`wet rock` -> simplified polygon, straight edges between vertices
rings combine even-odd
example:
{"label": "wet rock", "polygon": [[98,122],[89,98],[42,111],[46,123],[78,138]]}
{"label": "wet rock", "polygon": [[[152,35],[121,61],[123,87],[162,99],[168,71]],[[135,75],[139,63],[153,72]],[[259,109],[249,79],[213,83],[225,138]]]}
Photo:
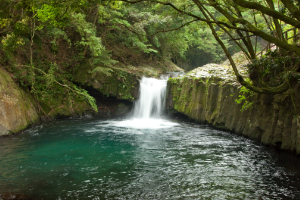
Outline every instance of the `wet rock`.
{"label": "wet rock", "polygon": [[1,123],[0,126],[0,136],[7,135],[9,134],[9,131],[5,128],[7,127],[4,127]]}
{"label": "wet rock", "polygon": [[34,123],[38,121],[38,114],[33,103],[31,96],[23,91],[12,79],[8,73],[4,70],[0,68],[0,136],[15,133],[24,129],[29,125]]}

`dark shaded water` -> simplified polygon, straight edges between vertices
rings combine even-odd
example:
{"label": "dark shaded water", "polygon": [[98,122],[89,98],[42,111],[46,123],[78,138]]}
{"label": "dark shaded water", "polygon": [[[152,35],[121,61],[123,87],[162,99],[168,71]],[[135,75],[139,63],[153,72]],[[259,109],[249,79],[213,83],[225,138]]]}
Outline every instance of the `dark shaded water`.
{"label": "dark shaded water", "polygon": [[300,199],[300,165],[298,157],[281,153],[239,136],[192,123],[184,123],[170,128],[144,129],[123,128],[111,126],[112,122],[93,119],[81,120],[60,121],[31,129],[20,135],[0,139],[0,194],[9,193],[18,193],[34,199]]}

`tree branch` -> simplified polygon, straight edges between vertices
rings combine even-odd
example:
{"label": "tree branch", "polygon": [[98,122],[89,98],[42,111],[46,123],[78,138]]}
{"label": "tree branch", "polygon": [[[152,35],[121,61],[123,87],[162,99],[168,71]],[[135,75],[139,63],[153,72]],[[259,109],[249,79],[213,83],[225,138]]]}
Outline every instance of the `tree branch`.
{"label": "tree branch", "polygon": [[[225,28],[221,25],[219,24],[218,26],[223,30],[224,30],[229,37],[233,39],[232,40],[236,43],[235,44],[239,46],[239,47],[244,53],[247,57],[249,59],[251,59],[251,56],[250,55],[245,49],[238,41],[237,43],[237,39],[234,39],[233,35]],[[208,15],[214,20],[216,21],[216,18],[204,7],[206,6],[202,6],[203,10],[205,10]]]}
{"label": "tree branch", "polygon": [[[246,38],[249,36],[245,36],[241,38],[235,38],[229,39],[229,41],[240,40]],[[251,37],[255,36],[257,35],[250,35],[249,37]]]}
{"label": "tree branch", "polygon": [[144,36],[149,36],[147,37],[153,36],[159,33],[168,32],[175,31],[181,29],[181,28],[190,24],[194,22],[198,21],[200,20],[196,19],[191,21],[190,21],[186,23],[185,23],[178,27],[173,29],[165,30],[158,31],[152,34],[144,34],[138,33],[135,31],[126,26],[124,26],[126,29],[136,34]]}
{"label": "tree branch", "polygon": [[294,17],[299,21],[300,21],[300,11],[297,7],[297,6],[294,5],[292,1],[288,0],[281,0],[281,1],[284,5],[289,11],[292,15]]}
{"label": "tree branch", "polygon": [[59,17],[58,17],[57,21],[59,21],[67,12],[69,8],[69,6],[68,6],[63,14]]}
{"label": "tree branch", "polygon": [[[271,43],[273,43],[277,46],[284,49],[294,52],[298,55],[300,55],[300,50],[297,46],[289,44],[288,43],[270,35],[252,25],[252,23],[251,23],[246,20],[242,18],[236,18],[231,15],[225,10],[218,5],[215,1],[216,0],[209,0],[214,8],[220,12],[233,24],[238,23],[244,26],[245,27],[247,27],[246,31],[249,32],[253,33],[255,35],[259,36],[265,40]],[[239,29],[238,29],[236,30],[241,30]]]}
{"label": "tree branch", "polygon": [[245,8],[254,9],[259,11],[272,17],[276,19],[278,19],[286,23],[294,26],[298,28],[300,28],[300,22],[281,13],[275,10],[264,6],[258,3],[254,2],[250,2],[242,0],[233,0],[233,2],[240,6]]}
{"label": "tree branch", "polygon": [[[159,1],[153,1],[149,0],[152,2],[158,3],[164,5],[170,6],[177,11],[181,13],[192,17],[198,19],[198,21],[202,21],[207,23],[220,24],[226,26],[228,28],[238,30],[245,31],[249,32],[249,30],[245,28],[240,27],[236,27],[229,24],[225,22],[218,21],[214,21],[208,20],[204,18],[198,16],[188,12],[186,12],[178,8],[174,5],[171,3],[167,3]],[[129,3],[135,4],[136,3],[147,1],[150,1],[148,0],[138,0],[134,1],[124,0],[120,0]]]}

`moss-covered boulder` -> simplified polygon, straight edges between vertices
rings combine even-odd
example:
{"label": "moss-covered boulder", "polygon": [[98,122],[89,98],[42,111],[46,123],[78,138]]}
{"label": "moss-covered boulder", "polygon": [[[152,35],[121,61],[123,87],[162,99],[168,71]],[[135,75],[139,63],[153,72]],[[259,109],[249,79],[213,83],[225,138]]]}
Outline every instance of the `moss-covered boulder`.
{"label": "moss-covered boulder", "polygon": [[91,86],[95,89],[99,90],[103,94],[108,96],[112,96],[116,97],[120,99],[132,100],[138,97],[138,89],[139,85],[138,76],[120,68],[108,68],[101,67],[91,72],[89,68],[84,68],[78,71],[75,77],[76,81],[85,86]]}
{"label": "moss-covered boulder", "polygon": [[55,119],[56,118],[61,118],[73,116],[81,116],[85,114],[87,112],[94,112],[91,107],[85,100],[78,97],[71,96],[71,97],[67,94],[61,94],[63,93],[56,95],[46,95],[43,100],[40,100],[39,103],[38,107],[40,107],[40,110],[39,115],[40,113],[42,119],[46,121]]}
{"label": "moss-covered boulder", "polygon": [[[245,91],[237,81],[230,66],[226,65],[209,64],[195,69],[184,76],[168,79],[167,108],[174,113],[176,111],[184,114],[198,122],[210,124],[218,128],[232,131],[238,134],[241,134],[253,139],[260,141],[265,144],[275,146],[284,150],[295,151],[300,155],[300,95],[300,83],[293,88],[293,93],[286,92],[286,93],[274,95],[258,94],[251,93],[250,91]],[[247,77],[246,70],[240,67],[240,71]]]}
{"label": "moss-covered boulder", "polygon": [[23,130],[28,127],[28,126],[37,122],[41,119],[44,121],[48,121],[60,117],[80,116],[90,112],[94,112],[91,107],[82,96],[72,94],[72,92],[66,93],[67,90],[62,90],[64,88],[58,87],[54,94],[45,92],[42,96],[38,96],[38,101],[33,99],[33,94],[25,91],[21,88],[13,80],[8,72],[1,68],[0,69],[0,136],[13,134]]}
{"label": "moss-covered boulder", "polygon": [[30,125],[38,121],[39,117],[36,109],[34,105],[33,100],[30,95],[25,92],[15,83],[7,72],[0,67],[0,135],[7,135],[15,133],[20,131],[24,129]]}

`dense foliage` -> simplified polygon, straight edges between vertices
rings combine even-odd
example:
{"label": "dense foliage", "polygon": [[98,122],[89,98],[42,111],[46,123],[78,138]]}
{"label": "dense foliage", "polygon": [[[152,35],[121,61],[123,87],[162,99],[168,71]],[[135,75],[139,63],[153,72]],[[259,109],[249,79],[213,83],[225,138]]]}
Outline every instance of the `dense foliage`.
{"label": "dense foliage", "polygon": [[[297,1],[287,0],[276,1],[268,0],[256,0],[252,1],[240,0],[190,0],[186,1],[126,0],[121,1],[107,0],[72,0],[66,1],[52,0],[48,1],[42,0],[2,0],[0,7],[0,40],[1,66],[6,68],[23,87],[29,89],[38,103],[58,93],[66,95],[71,105],[76,99],[86,100],[96,110],[95,100],[84,90],[74,84],[73,77],[77,69],[84,64],[92,65],[91,73],[99,70],[110,73],[110,67],[119,63],[136,66],[144,62],[153,62],[159,60],[171,60],[181,66],[190,66],[196,67],[209,62],[220,62],[227,56],[240,83],[247,88],[259,93],[280,93],[289,89],[293,83],[298,82],[298,59],[300,51],[296,44],[296,31],[283,34],[289,28],[300,28],[300,11]],[[231,55],[241,49],[250,61],[249,69],[252,81],[246,81],[239,73]],[[268,42],[276,45],[278,53],[274,57],[273,53],[266,54],[267,58],[259,59],[258,53]]]}
{"label": "dense foliage", "polygon": [[[110,72],[110,67],[120,62],[129,65],[138,65],[144,62],[151,62],[157,60],[177,60],[185,64],[201,60],[201,55],[190,56],[195,48],[203,54],[203,60],[208,57],[207,62],[217,62],[224,59],[225,55],[210,33],[209,27],[205,26],[199,29],[199,24],[188,21],[189,17],[180,15],[170,8],[157,4],[147,3],[130,5],[121,1],[81,0],[60,1],[56,0],[47,1],[43,0],[28,0],[16,1],[4,0],[0,6],[0,40],[1,66],[6,68],[21,85],[22,87],[27,88],[32,92],[36,101],[40,102],[60,94],[66,94],[70,104],[77,99],[84,99],[96,110],[95,100],[84,90],[74,84],[73,75],[80,66],[87,63],[93,67],[92,73],[100,70]],[[226,45],[229,49],[230,44],[225,40]]]}

